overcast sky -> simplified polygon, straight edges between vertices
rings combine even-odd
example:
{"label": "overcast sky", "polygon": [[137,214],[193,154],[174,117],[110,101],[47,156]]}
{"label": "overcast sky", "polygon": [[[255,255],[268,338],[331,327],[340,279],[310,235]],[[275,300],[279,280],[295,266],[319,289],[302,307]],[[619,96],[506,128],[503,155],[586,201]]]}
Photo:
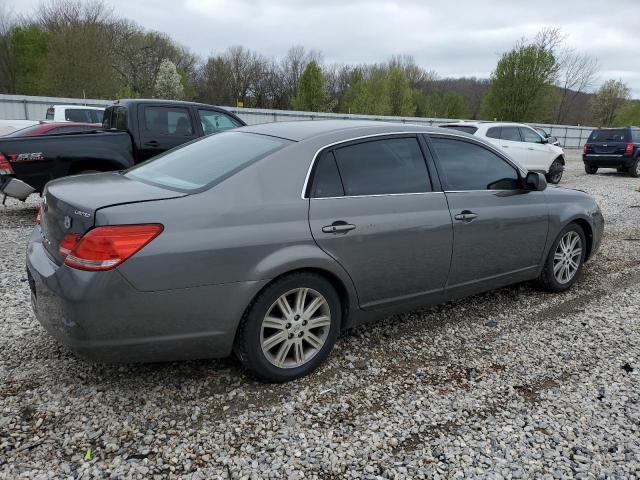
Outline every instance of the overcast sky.
{"label": "overcast sky", "polygon": [[[441,76],[467,76],[488,77],[502,52],[511,48],[518,39],[533,36],[544,27],[560,27],[566,36],[566,44],[596,56],[601,64],[598,84],[609,78],[621,79],[631,87],[633,96],[640,99],[640,0],[480,0],[405,0],[399,1],[365,0],[108,0],[117,15],[129,18],[148,28],[163,31],[201,56],[223,51],[229,46],[239,44],[269,56],[283,56],[291,45],[299,45],[322,52],[325,62],[357,63],[384,61],[394,54],[410,54],[424,68],[435,71]],[[28,13],[39,0],[9,0],[8,4],[18,13]]]}

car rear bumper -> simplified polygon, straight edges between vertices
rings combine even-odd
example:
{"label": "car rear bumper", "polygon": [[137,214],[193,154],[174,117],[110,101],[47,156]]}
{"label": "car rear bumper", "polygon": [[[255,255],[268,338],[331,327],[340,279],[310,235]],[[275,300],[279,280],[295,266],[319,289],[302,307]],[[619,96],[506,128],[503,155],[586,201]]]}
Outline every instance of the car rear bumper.
{"label": "car rear bumper", "polygon": [[14,177],[7,175],[0,175],[0,195],[4,195],[24,201],[32,193],[36,191],[36,189],[30,185]]}
{"label": "car rear bumper", "polygon": [[155,292],[143,292],[136,289],[116,270],[101,272],[87,272],[56,264],[45,250],[39,228],[36,226],[29,241],[26,262],[34,312],[39,322],[55,339],[77,353],[92,360],[106,362],[163,361],[202,358],[226,357],[231,353],[238,324],[246,306],[267,281],[250,281]]}
{"label": "car rear bumper", "polygon": [[612,168],[629,167],[636,161],[636,157],[619,155],[595,154],[587,154],[583,156],[583,161],[586,165],[594,167]]}

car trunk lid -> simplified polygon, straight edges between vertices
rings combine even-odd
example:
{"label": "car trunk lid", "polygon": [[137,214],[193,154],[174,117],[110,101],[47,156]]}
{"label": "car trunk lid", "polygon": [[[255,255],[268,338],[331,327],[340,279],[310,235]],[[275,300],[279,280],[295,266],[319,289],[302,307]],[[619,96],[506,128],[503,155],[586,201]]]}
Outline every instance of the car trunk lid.
{"label": "car trunk lid", "polygon": [[66,178],[52,182],[46,187],[43,197],[40,220],[44,246],[51,256],[61,265],[66,255],[65,249],[69,239],[80,237],[95,225],[95,214],[99,209],[117,205],[183,197],[184,193],[172,191],[140,182],[117,173],[92,174]]}

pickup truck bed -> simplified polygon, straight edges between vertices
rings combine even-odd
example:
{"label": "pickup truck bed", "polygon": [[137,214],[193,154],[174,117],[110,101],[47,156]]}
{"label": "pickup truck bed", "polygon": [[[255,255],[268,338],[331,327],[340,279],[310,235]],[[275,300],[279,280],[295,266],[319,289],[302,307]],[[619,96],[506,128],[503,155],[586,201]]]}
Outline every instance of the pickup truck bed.
{"label": "pickup truck bed", "polygon": [[241,119],[223,109],[208,105],[188,102],[153,100],[124,100],[116,102],[105,110],[102,130],[26,137],[0,137],[0,194],[24,200],[33,192],[41,192],[48,181],[65,176],[83,173],[122,170],[195,139],[227,129],[245,125]]}

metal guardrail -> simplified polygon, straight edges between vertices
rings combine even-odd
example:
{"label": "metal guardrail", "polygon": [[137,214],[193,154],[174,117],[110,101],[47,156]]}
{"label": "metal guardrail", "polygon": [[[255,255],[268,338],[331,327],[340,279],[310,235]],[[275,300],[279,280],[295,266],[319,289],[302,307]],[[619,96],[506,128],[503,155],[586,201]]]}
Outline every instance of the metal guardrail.
{"label": "metal guardrail", "polygon": [[[395,122],[437,126],[443,123],[457,121],[461,119],[410,117],[384,116],[320,112],[311,112],[229,107],[223,107],[237,115],[249,124],[266,123],[280,121],[336,119]],[[102,107],[110,105],[112,100],[46,97],[11,95],[0,94],[0,119],[14,119],[43,120],[50,105],[70,104]],[[581,148],[594,127],[546,124],[536,124],[529,125],[542,128],[550,134],[557,137],[564,148]]]}

